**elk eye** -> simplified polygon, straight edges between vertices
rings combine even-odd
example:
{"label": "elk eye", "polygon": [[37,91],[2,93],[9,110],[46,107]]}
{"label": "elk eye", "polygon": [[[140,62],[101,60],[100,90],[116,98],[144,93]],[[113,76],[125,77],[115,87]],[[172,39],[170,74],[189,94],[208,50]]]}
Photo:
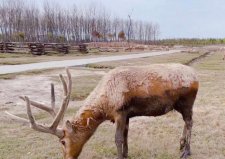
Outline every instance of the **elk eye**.
{"label": "elk eye", "polygon": [[65,141],[61,141],[61,144],[65,146]]}

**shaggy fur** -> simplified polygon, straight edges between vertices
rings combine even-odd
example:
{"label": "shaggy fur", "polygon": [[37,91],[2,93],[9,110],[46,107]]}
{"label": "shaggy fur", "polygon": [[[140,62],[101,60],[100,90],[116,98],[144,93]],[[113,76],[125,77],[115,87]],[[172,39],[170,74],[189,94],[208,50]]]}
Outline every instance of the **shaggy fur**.
{"label": "shaggy fur", "polygon": [[[120,153],[125,153],[124,158],[127,152],[122,152],[122,143],[126,143],[126,139],[128,130],[124,130],[124,125],[122,121],[125,121],[127,125],[130,121],[126,122],[129,118],[136,116],[156,116],[165,114],[174,109],[182,114],[186,124],[184,129],[184,133],[181,146],[186,145],[186,146],[183,156],[185,159],[190,153],[190,135],[192,123],[192,108],[198,89],[198,80],[195,71],[190,67],[180,64],[153,64],[155,65],[143,66],[123,67],[119,67],[111,71],[106,75],[102,79],[94,90],[86,100],[83,107],[78,112],[71,122],[75,133],[74,140],[81,145],[79,151],[80,152],[84,144],[90,137],[101,123],[106,120],[110,120],[113,122],[117,122],[117,127],[118,132],[116,136],[116,141],[118,150],[119,158],[123,158]],[[120,134],[126,131],[125,136],[125,140]]]}
{"label": "shaggy fur", "polygon": [[164,94],[166,90],[175,90],[183,88],[187,88],[191,87],[194,83],[198,81],[195,71],[191,68],[187,66],[180,64],[152,64],[154,65],[144,66],[119,67],[111,71],[102,79],[94,90],[89,96],[86,100],[84,106],[80,110],[76,117],[77,117],[85,111],[90,109],[94,111],[100,111],[107,116],[111,116],[111,113],[122,108],[125,105],[134,97],[139,97],[143,98],[151,96],[160,96]]}

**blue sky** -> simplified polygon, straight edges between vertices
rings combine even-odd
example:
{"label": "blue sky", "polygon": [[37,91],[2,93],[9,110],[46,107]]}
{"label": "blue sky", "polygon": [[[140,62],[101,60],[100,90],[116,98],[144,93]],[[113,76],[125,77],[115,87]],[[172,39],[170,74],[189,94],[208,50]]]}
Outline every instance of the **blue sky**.
{"label": "blue sky", "polygon": [[86,7],[96,2],[98,5],[102,5],[114,15],[123,18],[127,18],[127,16],[133,9],[132,16],[134,19],[138,19],[146,21],[152,21],[158,23],[160,26],[160,37],[163,38],[225,38],[225,0],[49,0],[49,2],[53,1],[57,3],[62,6],[67,7],[71,6],[72,4],[76,4],[77,6]]}

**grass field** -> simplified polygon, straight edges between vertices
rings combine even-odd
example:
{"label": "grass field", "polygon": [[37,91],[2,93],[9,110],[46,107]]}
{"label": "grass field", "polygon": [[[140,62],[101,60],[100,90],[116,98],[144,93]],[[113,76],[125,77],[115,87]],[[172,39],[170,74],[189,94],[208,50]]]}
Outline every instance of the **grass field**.
{"label": "grass field", "polygon": [[[225,159],[225,65],[225,61],[222,60],[222,53],[215,53],[195,63],[193,66],[198,71],[200,83],[200,88],[194,108],[194,122],[191,145],[192,149],[192,155],[190,159]],[[180,114],[176,112],[171,112],[166,115],[159,117],[144,117],[132,118],[129,133],[129,159],[178,159],[180,155],[179,150],[179,138],[183,128],[184,123]],[[62,158],[61,149],[57,138],[48,134],[40,133],[32,130],[26,126],[9,120],[3,113],[5,109],[21,116],[25,116],[25,108],[17,101],[12,101],[13,105],[9,101],[6,104],[1,102],[0,109],[0,140],[0,159],[7,159],[15,158],[24,159],[57,159]],[[124,61],[101,63],[88,66],[89,68],[77,68],[71,69],[73,76],[74,89],[72,97],[74,101],[70,105],[69,109],[66,114],[66,118],[70,118],[79,108],[82,103],[77,101],[79,99],[84,99],[96,85],[100,78],[110,69],[92,69],[95,68],[102,68],[99,66],[104,66],[103,68],[125,65],[139,65],[155,63],[176,62],[184,63],[200,55],[199,53],[190,54],[185,53],[178,54]],[[60,83],[56,81],[56,75],[64,70],[60,69],[52,72],[41,72],[35,75],[21,75],[13,79],[0,81],[0,87],[4,88],[19,82],[24,89],[11,86],[13,98],[19,90],[25,93],[32,93],[33,98],[39,98],[47,101],[49,97],[48,91],[42,93],[52,81],[56,83],[57,95],[57,101],[61,96]],[[104,122],[98,129],[94,135],[87,143],[84,147],[80,159],[112,159],[116,158],[116,148],[114,141],[115,125],[109,122]],[[52,120],[44,113],[35,110],[36,118],[41,122],[49,122]],[[23,79],[30,79],[33,83],[37,80],[46,80],[45,83],[39,83],[35,86],[33,86]],[[37,85],[41,91],[36,90]],[[1,83],[8,84],[4,87]],[[5,89],[0,89],[1,93]],[[46,95],[48,97],[41,97]]]}

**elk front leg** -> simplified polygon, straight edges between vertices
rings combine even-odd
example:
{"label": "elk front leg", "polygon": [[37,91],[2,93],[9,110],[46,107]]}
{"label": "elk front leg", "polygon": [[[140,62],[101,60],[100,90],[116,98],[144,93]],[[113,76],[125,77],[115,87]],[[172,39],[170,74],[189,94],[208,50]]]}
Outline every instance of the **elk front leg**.
{"label": "elk front leg", "polygon": [[123,157],[126,158],[128,157],[128,137],[129,123],[129,118],[126,119],[126,124],[124,132],[124,144],[123,153]]}
{"label": "elk front leg", "polygon": [[127,117],[126,117],[125,113],[120,113],[117,118],[116,121],[116,128],[115,141],[117,148],[118,155],[118,159],[122,159],[124,158],[123,154],[124,150],[124,146],[125,142],[124,134],[126,127],[126,121]]}

